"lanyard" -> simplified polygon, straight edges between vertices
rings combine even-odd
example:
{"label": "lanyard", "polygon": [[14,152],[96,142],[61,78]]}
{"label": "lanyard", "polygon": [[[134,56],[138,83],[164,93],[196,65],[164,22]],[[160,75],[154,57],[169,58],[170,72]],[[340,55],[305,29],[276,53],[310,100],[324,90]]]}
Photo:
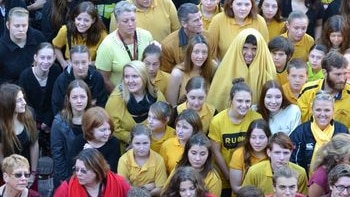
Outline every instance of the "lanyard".
{"label": "lanyard", "polygon": [[137,39],[137,35],[135,30],[134,36],[133,51],[133,57],[132,55],[129,48],[124,41],[123,37],[122,36],[119,32],[120,31],[116,31],[118,32],[118,35],[123,44],[123,45],[127,52],[130,59],[131,60],[137,60],[138,58],[138,54]]}

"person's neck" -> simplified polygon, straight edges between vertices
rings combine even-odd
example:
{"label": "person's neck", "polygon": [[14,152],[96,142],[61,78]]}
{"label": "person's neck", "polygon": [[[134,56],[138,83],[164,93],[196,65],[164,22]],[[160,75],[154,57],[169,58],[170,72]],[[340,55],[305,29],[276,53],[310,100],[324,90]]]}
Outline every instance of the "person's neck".
{"label": "person's neck", "polygon": [[337,90],[336,90],[332,88],[327,84],[327,80],[324,80],[324,90],[328,92],[333,96],[335,96],[339,93],[342,92]]}
{"label": "person's neck", "polygon": [[261,151],[258,151],[260,152],[254,151],[254,155],[260,159],[264,158],[266,155],[265,150]]}
{"label": "person's neck", "polygon": [[156,131],[154,131],[156,130],[152,131],[152,137],[158,140],[160,139],[164,136],[166,129],[166,125],[165,127]]}
{"label": "person's neck", "polygon": [[317,73],[322,69],[320,68],[316,69],[312,68],[312,72],[316,74]]}
{"label": "person's neck", "polygon": [[23,48],[25,46],[26,42],[26,37],[22,39],[18,39],[14,38],[10,33],[10,37],[11,41],[12,41],[21,48]]}
{"label": "person's neck", "polygon": [[83,111],[80,111],[72,110],[72,114],[73,114],[72,120],[73,124],[80,125],[81,125],[81,123],[83,115]]}
{"label": "person's neck", "polygon": [[4,197],[21,197],[22,195],[22,191],[20,191],[16,190],[11,187],[6,187],[6,184],[5,187],[4,187],[2,192]]}
{"label": "person's neck", "polygon": [[149,9],[149,7],[145,7],[137,2],[136,0],[133,0],[134,5],[139,9],[144,11],[148,9]]}
{"label": "person's neck", "polygon": [[207,18],[211,18],[215,13],[215,10],[217,9],[209,10],[204,9],[204,7],[202,4],[201,10],[203,17]]}
{"label": "person's neck", "polygon": [[184,147],[187,141],[183,140],[178,139],[180,140],[179,141],[180,145]]}
{"label": "person's neck", "polygon": [[197,66],[193,65],[193,67],[191,71],[192,73],[196,75],[200,75],[202,70],[202,67]]}
{"label": "person's neck", "polygon": [[121,39],[123,40],[125,44],[133,44],[134,42],[134,33],[132,34],[128,34],[118,30],[118,32],[120,39]]}
{"label": "person's neck", "polygon": [[42,68],[41,70],[39,66],[34,66],[33,69],[34,72],[37,77],[41,79],[44,79],[48,77],[49,71],[43,71]]}
{"label": "person's neck", "polygon": [[238,18],[235,17],[235,20],[237,24],[242,25],[244,24],[244,20],[246,19]]}
{"label": "person's neck", "polygon": [[270,24],[274,19],[272,18],[268,18],[264,17],[266,24]]}
{"label": "person's neck", "polygon": [[189,41],[194,35],[197,35],[197,33],[190,32],[188,31],[184,28],[184,31]]}
{"label": "person's neck", "polygon": [[279,66],[277,67],[276,65],[276,70],[277,72],[281,72],[284,71],[284,70],[286,66],[287,65],[282,65],[284,66]]}
{"label": "person's neck", "polygon": [[89,196],[93,197],[97,197],[99,192],[100,186],[101,183],[99,182],[96,182],[92,183],[84,185],[85,188],[89,195]]}
{"label": "person's neck", "polygon": [[145,91],[138,91],[140,92],[136,92],[132,94],[137,102],[141,101],[141,99],[142,101],[145,95]]}
{"label": "person's neck", "polygon": [[87,141],[91,146],[95,148],[99,148],[103,146],[104,144],[105,146],[105,142],[98,142],[94,140],[87,140]]}
{"label": "person's neck", "polygon": [[231,108],[228,112],[228,114],[230,118],[233,123],[237,124],[241,122],[243,119],[245,117],[238,114],[236,114]]}

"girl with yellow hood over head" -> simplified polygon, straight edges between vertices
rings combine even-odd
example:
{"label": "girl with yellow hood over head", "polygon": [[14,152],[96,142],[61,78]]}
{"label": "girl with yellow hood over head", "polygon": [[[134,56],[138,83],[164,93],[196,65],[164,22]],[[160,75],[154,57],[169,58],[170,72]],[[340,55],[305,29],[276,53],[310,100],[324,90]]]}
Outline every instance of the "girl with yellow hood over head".
{"label": "girl with yellow hood over head", "polygon": [[232,79],[242,77],[250,87],[252,91],[252,104],[257,104],[258,99],[263,85],[267,80],[275,79],[276,73],[274,63],[264,39],[258,31],[252,28],[247,28],[249,29],[242,30],[235,38],[232,42],[227,52],[219,66],[213,79],[208,95],[208,103],[214,105],[219,112],[228,107],[228,101]]}

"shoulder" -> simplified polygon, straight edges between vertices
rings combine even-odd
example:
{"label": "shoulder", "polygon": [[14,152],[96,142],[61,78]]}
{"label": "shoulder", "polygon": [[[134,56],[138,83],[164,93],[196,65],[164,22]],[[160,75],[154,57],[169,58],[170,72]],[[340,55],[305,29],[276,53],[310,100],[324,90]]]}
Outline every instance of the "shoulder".
{"label": "shoulder", "polygon": [[305,176],[306,178],[306,172],[304,168],[298,165],[291,162],[288,163],[289,167],[296,171],[297,171],[298,175],[299,173],[299,177],[301,176]]}
{"label": "shoulder", "polygon": [[137,34],[141,37],[140,38],[148,39],[152,39],[152,36],[150,32],[144,29],[140,28],[136,28],[136,30]]}
{"label": "shoulder", "polygon": [[337,121],[333,121],[334,123],[335,130],[336,132],[334,133],[349,133],[348,128],[342,123]]}
{"label": "shoulder", "polygon": [[324,80],[322,79],[319,80],[308,82],[304,85],[300,93],[299,97],[300,97],[304,94],[307,94],[314,93],[319,90],[322,86],[322,84]]}
{"label": "shoulder", "polygon": [[174,42],[178,41],[178,36],[179,30],[177,30],[171,33],[161,41],[162,46],[163,48],[163,44],[165,47],[171,47]]}

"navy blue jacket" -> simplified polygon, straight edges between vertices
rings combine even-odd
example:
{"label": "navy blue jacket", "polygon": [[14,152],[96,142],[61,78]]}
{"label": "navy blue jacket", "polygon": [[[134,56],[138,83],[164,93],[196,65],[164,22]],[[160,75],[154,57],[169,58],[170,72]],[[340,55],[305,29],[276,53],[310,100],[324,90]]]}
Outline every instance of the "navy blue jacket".
{"label": "navy blue jacket", "polygon": [[[299,165],[303,167],[308,172],[309,170],[312,157],[313,154],[316,141],[312,133],[311,128],[311,120],[310,120],[298,126],[290,135],[290,137],[295,147],[293,151],[291,156],[290,161]],[[334,128],[334,132],[333,136],[339,133],[348,133],[348,130],[346,126],[339,122],[333,120]]]}

